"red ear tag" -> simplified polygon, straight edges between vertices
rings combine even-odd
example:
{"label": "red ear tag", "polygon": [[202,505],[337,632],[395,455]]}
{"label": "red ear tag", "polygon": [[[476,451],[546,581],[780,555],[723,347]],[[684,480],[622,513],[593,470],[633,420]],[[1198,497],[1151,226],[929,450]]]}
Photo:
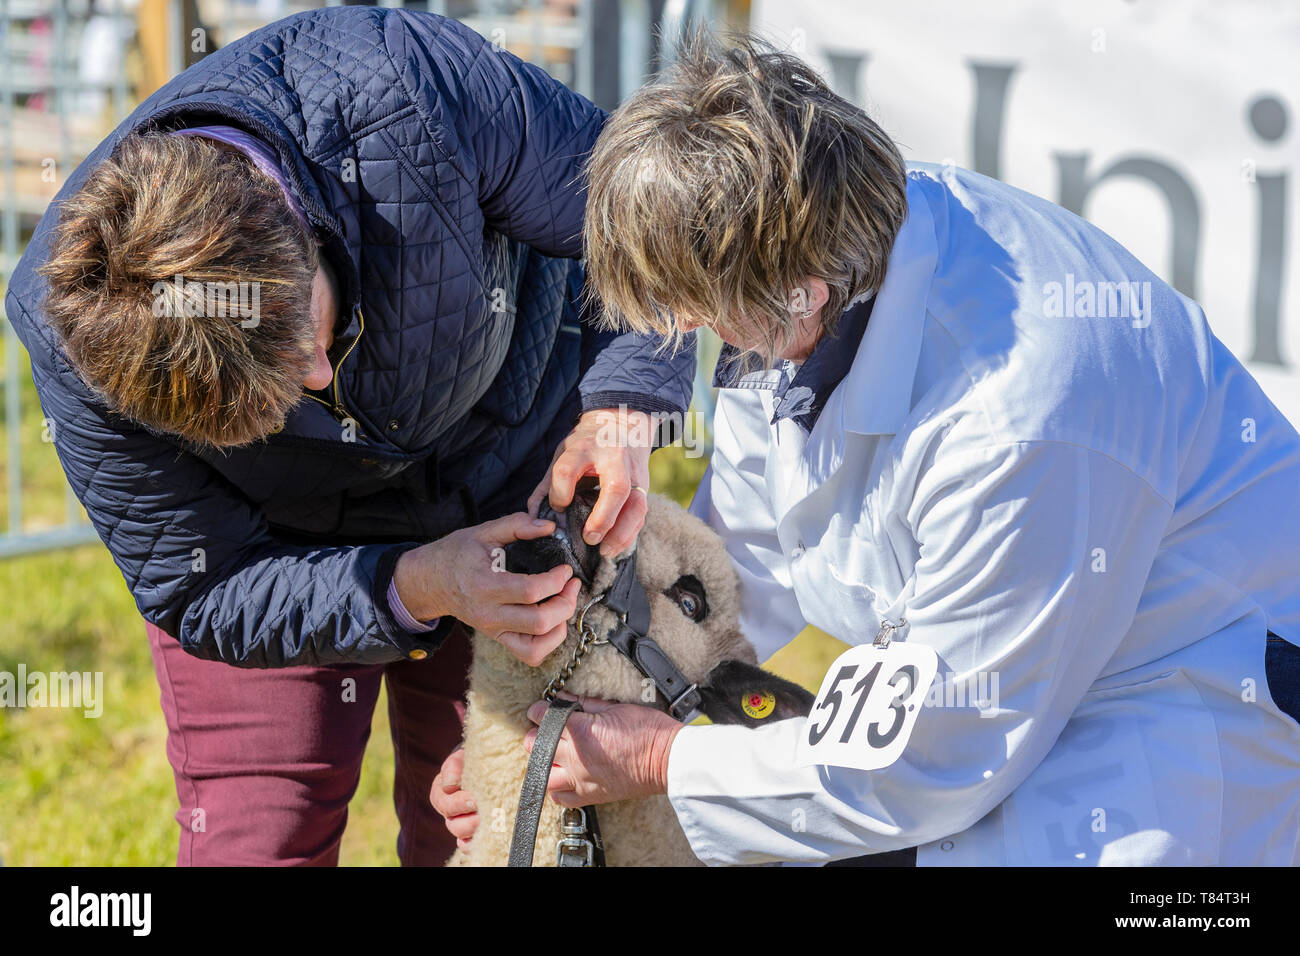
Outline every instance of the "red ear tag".
{"label": "red ear tag", "polygon": [[747,716],[756,719],[761,719],[770,715],[775,710],[775,695],[765,691],[751,691],[742,696],[742,709]]}

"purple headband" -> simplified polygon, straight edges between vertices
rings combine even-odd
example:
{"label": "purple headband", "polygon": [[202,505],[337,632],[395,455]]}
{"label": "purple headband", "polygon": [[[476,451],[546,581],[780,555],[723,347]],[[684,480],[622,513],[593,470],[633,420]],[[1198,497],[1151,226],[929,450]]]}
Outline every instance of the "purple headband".
{"label": "purple headband", "polygon": [[243,130],[229,126],[217,125],[188,128],[172,131],[170,135],[185,136],[201,136],[223,142],[235,147],[245,154],[257,167],[277,183],[291,210],[309,237],[315,235],[297,200],[292,193],[284,173],[274,152],[260,140]]}

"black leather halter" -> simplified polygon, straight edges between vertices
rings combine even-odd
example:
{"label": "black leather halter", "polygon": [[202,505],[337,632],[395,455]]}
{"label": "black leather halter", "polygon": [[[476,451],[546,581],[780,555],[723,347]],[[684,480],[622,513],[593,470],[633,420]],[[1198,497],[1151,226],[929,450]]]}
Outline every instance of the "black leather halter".
{"label": "black leather halter", "polygon": [[607,634],[607,640],[645,676],[652,681],[668,706],[668,712],[680,722],[689,723],[702,715],[702,699],[696,685],[689,682],[658,643],[648,636],[650,625],[650,609],[647,595],[636,574],[636,551],[618,562],[614,582],[600,601],[618,616],[618,624]]}
{"label": "black leather halter", "polygon": [[[648,636],[651,615],[648,597],[636,574],[636,551],[617,562],[613,585],[594,603],[603,604],[617,615],[617,622],[605,638],[647,678],[653,681],[673,717],[687,724],[702,714],[702,699],[696,684],[690,683],[654,639]],[[533,745],[521,792],[509,856],[509,867],[531,867],[534,845],[554,754],[569,716],[581,707],[575,701],[552,699]],[[557,848],[558,866],[604,866],[604,850],[594,805],[577,810],[565,809],[562,824],[563,836]]]}

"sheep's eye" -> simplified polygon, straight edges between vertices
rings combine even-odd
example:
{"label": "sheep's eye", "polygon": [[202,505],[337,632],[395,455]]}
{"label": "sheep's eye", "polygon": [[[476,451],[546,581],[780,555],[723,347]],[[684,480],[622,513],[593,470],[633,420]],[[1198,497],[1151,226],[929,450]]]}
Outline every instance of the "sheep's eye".
{"label": "sheep's eye", "polygon": [[664,593],[676,602],[687,617],[696,622],[704,620],[708,613],[708,608],[703,586],[699,580],[692,575],[683,575],[669,588]]}

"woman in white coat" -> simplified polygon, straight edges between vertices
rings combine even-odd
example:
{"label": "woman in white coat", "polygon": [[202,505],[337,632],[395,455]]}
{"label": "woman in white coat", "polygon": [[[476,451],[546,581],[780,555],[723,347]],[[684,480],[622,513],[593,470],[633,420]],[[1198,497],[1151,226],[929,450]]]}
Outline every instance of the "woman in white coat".
{"label": "woman in white coat", "polygon": [[682,726],[652,709],[595,702],[571,719],[555,760],[550,792],[566,806],[666,791],[696,854],[707,863],[821,862],[898,850],[918,864],[1296,864],[1300,850],[1300,651],[1300,437],[1208,327],[1202,312],[1101,231],[1055,205],[960,168],[903,164],[889,139],[859,110],[837,97],[798,60],[755,45],[729,52],[700,37],[671,69],[616,112],[592,155],[587,229],[588,273],[610,312],[631,328],[676,333],[707,324],[729,343],[719,364],[714,457],[692,508],[724,537],[742,580],[742,628],[766,658],[810,623],[854,646],[830,670],[810,716],[761,727]]}

